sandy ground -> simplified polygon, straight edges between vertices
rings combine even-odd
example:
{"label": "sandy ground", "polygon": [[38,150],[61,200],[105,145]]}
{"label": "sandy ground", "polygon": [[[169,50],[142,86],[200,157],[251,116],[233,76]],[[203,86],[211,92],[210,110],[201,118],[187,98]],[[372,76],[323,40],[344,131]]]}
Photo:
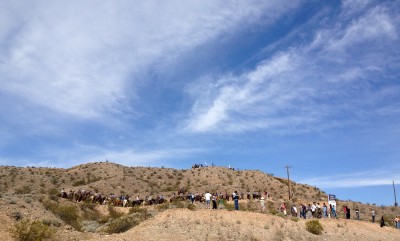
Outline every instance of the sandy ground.
{"label": "sandy ground", "polygon": [[291,240],[338,240],[342,241],[369,240],[400,240],[400,230],[396,230],[388,227],[380,228],[378,224],[363,222],[352,220],[331,220],[333,219],[320,220],[324,228],[323,234],[318,236],[310,233],[305,230],[305,221],[301,220],[297,222],[291,221],[290,218],[283,218],[266,214],[247,212],[219,210],[202,210],[192,211],[185,209],[172,209],[161,213],[152,219],[144,222],[132,229],[122,234],[105,235],[92,237],[88,240],[173,240],[177,241],[184,240]]}

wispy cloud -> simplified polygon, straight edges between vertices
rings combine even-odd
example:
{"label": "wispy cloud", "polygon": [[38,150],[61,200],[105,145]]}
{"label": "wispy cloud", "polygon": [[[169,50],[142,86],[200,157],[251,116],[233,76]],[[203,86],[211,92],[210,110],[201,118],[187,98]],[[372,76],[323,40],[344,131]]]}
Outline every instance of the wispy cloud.
{"label": "wispy cloud", "polygon": [[[83,2],[56,2],[43,4],[30,2],[21,3],[11,2],[3,3],[3,7],[11,13],[0,16],[3,27],[0,36],[3,48],[0,57],[0,73],[2,77],[1,90],[10,92],[31,102],[57,112],[81,118],[98,118],[107,113],[113,114],[124,108],[126,102],[135,96],[136,82],[141,81],[137,76],[144,72],[149,65],[167,57],[176,55],[183,51],[208,41],[225,32],[242,27],[237,25],[253,22],[264,15],[264,11],[271,12],[268,17],[273,18],[290,6],[273,2],[260,1],[253,5],[237,2],[228,5],[224,2],[206,1],[183,4],[177,0],[164,3],[152,1],[144,2],[124,2],[124,4]],[[280,5],[279,11],[272,12],[273,7]]]}
{"label": "wispy cloud", "polygon": [[390,185],[394,181],[399,184],[400,180],[398,174],[398,170],[390,170],[380,169],[378,170],[374,170],[344,174],[323,176],[305,179],[299,180],[299,183],[303,183],[316,186],[323,188],[336,188],[359,187],[367,186]]}
{"label": "wispy cloud", "polygon": [[[314,39],[307,45],[292,47],[277,54],[258,64],[256,68],[238,75],[229,74],[222,76],[205,77],[206,82],[214,78],[213,84],[205,84],[200,88],[198,82],[189,92],[196,100],[194,105],[185,125],[187,130],[193,132],[206,132],[210,131],[233,132],[263,129],[274,131],[294,132],[324,128],[338,125],[337,117],[347,112],[347,120],[341,120],[342,124],[357,120],[357,113],[361,113],[368,109],[373,111],[379,108],[381,101],[378,97],[380,90],[385,88],[385,84],[374,80],[392,68],[388,64],[398,57],[398,28],[400,21],[395,11],[391,11],[387,5],[379,5],[370,8],[353,21],[348,22],[322,28],[316,31]],[[370,91],[375,85],[380,87],[375,90]],[[359,100],[367,98],[367,102]],[[381,47],[384,42],[385,50]]]}

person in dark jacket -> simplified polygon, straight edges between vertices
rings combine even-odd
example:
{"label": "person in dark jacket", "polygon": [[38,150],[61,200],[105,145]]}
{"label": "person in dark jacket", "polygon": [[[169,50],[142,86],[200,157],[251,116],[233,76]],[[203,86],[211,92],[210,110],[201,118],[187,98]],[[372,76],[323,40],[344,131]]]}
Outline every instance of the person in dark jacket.
{"label": "person in dark jacket", "polygon": [[384,216],[382,215],[380,223],[380,227],[386,226],[385,225]]}
{"label": "person in dark jacket", "polygon": [[346,219],[350,219],[350,209],[346,204]]}

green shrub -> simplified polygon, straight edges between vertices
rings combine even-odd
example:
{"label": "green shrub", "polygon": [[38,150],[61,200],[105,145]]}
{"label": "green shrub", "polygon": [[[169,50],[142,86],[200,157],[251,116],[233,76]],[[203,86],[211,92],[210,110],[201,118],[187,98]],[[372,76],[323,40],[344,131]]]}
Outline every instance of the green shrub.
{"label": "green shrub", "polygon": [[323,230],[323,226],[322,225],[319,221],[320,220],[310,220],[305,223],[307,231],[314,234],[319,235],[321,234]]}
{"label": "green shrub", "polygon": [[229,203],[225,203],[225,206],[226,210],[231,211],[235,209],[234,204]]}
{"label": "green shrub", "polygon": [[58,197],[59,199],[58,195],[61,193],[55,188],[51,188],[48,192],[48,196],[50,200],[57,201],[58,201]]}
{"label": "green shrub", "polygon": [[61,226],[61,222],[59,220],[53,219],[45,219],[41,221],[43,222],[42,223],[48,226],[60,227]]}
{"label": "green shrub", "polygon": [[12,235],[15,240],[24,241],[39,241],[52,238],[55,232],[54,229],[53,229],[39,221],[34,221],[32,222],[28,220],[24,220],[20,222],[15,224],[13,229],[12,230]]}
{"label": "green shrub", "polygon": [[286,218],[287,216],[280,212],[276,212],[275,215],[276,216],[283,218]]}
{"label": "green shrub", "polygon": [[124,232],[128,230],[139,223],[137,221],[131,217],[127,216],[123,216],[125,217],[121,217],[112,221],[106,229],[105,231],[110,234],[115,233],[120,233]]}
{"label": "green shrub", "polygon": [[177,208],[185,208],[185,204],[181,201],[174,201],[172,204]]}
{"label": "green shrub", "polygon": [[296,222],[300,221],[299,220],[299,218],[297,217],[291,217],[291,221]]}
{"label": "green shrub", "polygon": [[89,203],[83,203],[80,207],[81,212],[82,214],[82,218],[85,220],[98,220],[102,218],[102,217],[101,213],[97,210],[95,209],[96,205],[97,204]]}
{"label": "green shrub", "polygon": [[75,181],[72,185],[75,187],[75,186],[79,186],[87,184],[86,183],[86,181],[82,179],[82,180]]}
{"label": "green shrub", "polygon": [[43,203],[46,209],[50,210],[53,213],[66,223],[70,225],[79,231],[81,230],[79,211],[77,207],[78,206],[72,206],[62,205],[49,201],[47,201]]}
{"label": "green shrub", "polygon": [[190,203],[189,203],[187,207],[188,209],[193,211],[196,210],[196,206],[194,204]]}
{"label": "green shrub", "polygon": [[156,206],[156,207],[158,211],[164,211],[170,208],[170,207],[169,203],[165,203],[161,204]]}
{"label": "green shrub", "polygon": [[16,190],[16,194],[27,194],[31,192],[31,187],[27,185],[25,186],[23,186],[23,187]]}
{"label": "green shrub", "polygon": [[119,212],[116,210],[115,209],[113,206],[108,206],[108,209],[110,218],[116,219],[124,215],[123,213]]}
{"label": "green shrub", "polygon": [[129,211],[130,214],[135,213],[143,213],[147,212],[147,209],[139,207],[140,206],[134,206],[130,208]]}

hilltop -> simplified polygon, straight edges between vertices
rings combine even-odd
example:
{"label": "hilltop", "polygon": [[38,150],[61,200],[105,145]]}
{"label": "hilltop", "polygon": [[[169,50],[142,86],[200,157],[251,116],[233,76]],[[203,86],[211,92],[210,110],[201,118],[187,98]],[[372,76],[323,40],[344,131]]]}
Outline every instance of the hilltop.
{"label": "hilltop", "polygon": [[[293,220],[280,214],[276,211],[282,201],[289,205],[316,202],[327,202],[327,195],[317,187],[291,182],[292,200],[288,201],[287,180],[256,170],[234,170],[223,167],[207,167],[187,169],[181,169],[146,167],[127,167],[119,164],[107,162],[94,162],[66,168],[22,167],[4,166],[0,167],[0,221],[4,224],[0,229],[0,236],[11,239],[10,228],[24,220],[38,220],[57,229],[56,238],[62,235],[64,240],[129,240],[132,236],[139,240],[164,240],[174,236],[176,240],[198,240],[213,239],[229,240],[233,239],[246,240],[263,240],[267,237],[277,240],[320,240],[304,230],[305,220]],[[163,195],[167,201],[182,188],[194,193],[214,192],[231,193],[235,190],[239,192],[269,192],[266,213],[261,213],[258,199],[240,200],[240,212],[229,211],[233,202],[226,202],[223,210],[204,210],[204,204],[198,202],[191,206],[187,201],[148,206],[142,206],[138,209],[134,209],[87,203],[77,203],[70,200],[57,197],[61,189],[78,191],[82,189],[104,194],[128,195],[141,197]],[[356,208],[360,209],[362,222],[351,220],[321,220],[325,228],[323,235],[326,240],[363,240],[365,236],[372,240],[393,240],[398,231],[391,228],[380,229],[377,223],[370,223],[370,210],[376,210],[378,219],[383,212],[387,221],[400,211],[398,207],[380,207],[354,202],[338,200],[338,211],[341,216],[341,206],[348,204],[352,211]],[[105,230],[119,220],[133,224],[128,231],[120,234],[105,235]],[[71,220],[67,220],[60,213],[70,211]]]}
{"label": "hilltop", "polygon": [[[215,192],[232,193],[235,189],[239,192],[268,192],[271,198],[275,200],[283,200],[288,198],[287,185],[287,180],[256,170],[243,170],[237,171],[224,167],[206,167],[187,169],[180,169],[148,167],[127,167],[119,164],[107,162],[95,162],[80,165],[70,168],[17,167],[5,166],[0,167],[0,175],[2,179],[0,183],[0,192],[5,193],[20,193],[45,194],[48,190],[53,188],[69,190],[76,190],[83,189],[106,194],[113,193],[118,194],[128,194],[132,196],[161,195],[169,196],[180,188],[184,188],[188,191],[202,193],[206,191]],[[291,182],[291,188],[295,202],[302,200],[314,200],[323,201],[327,200],[327,195],[316,187]]]}

